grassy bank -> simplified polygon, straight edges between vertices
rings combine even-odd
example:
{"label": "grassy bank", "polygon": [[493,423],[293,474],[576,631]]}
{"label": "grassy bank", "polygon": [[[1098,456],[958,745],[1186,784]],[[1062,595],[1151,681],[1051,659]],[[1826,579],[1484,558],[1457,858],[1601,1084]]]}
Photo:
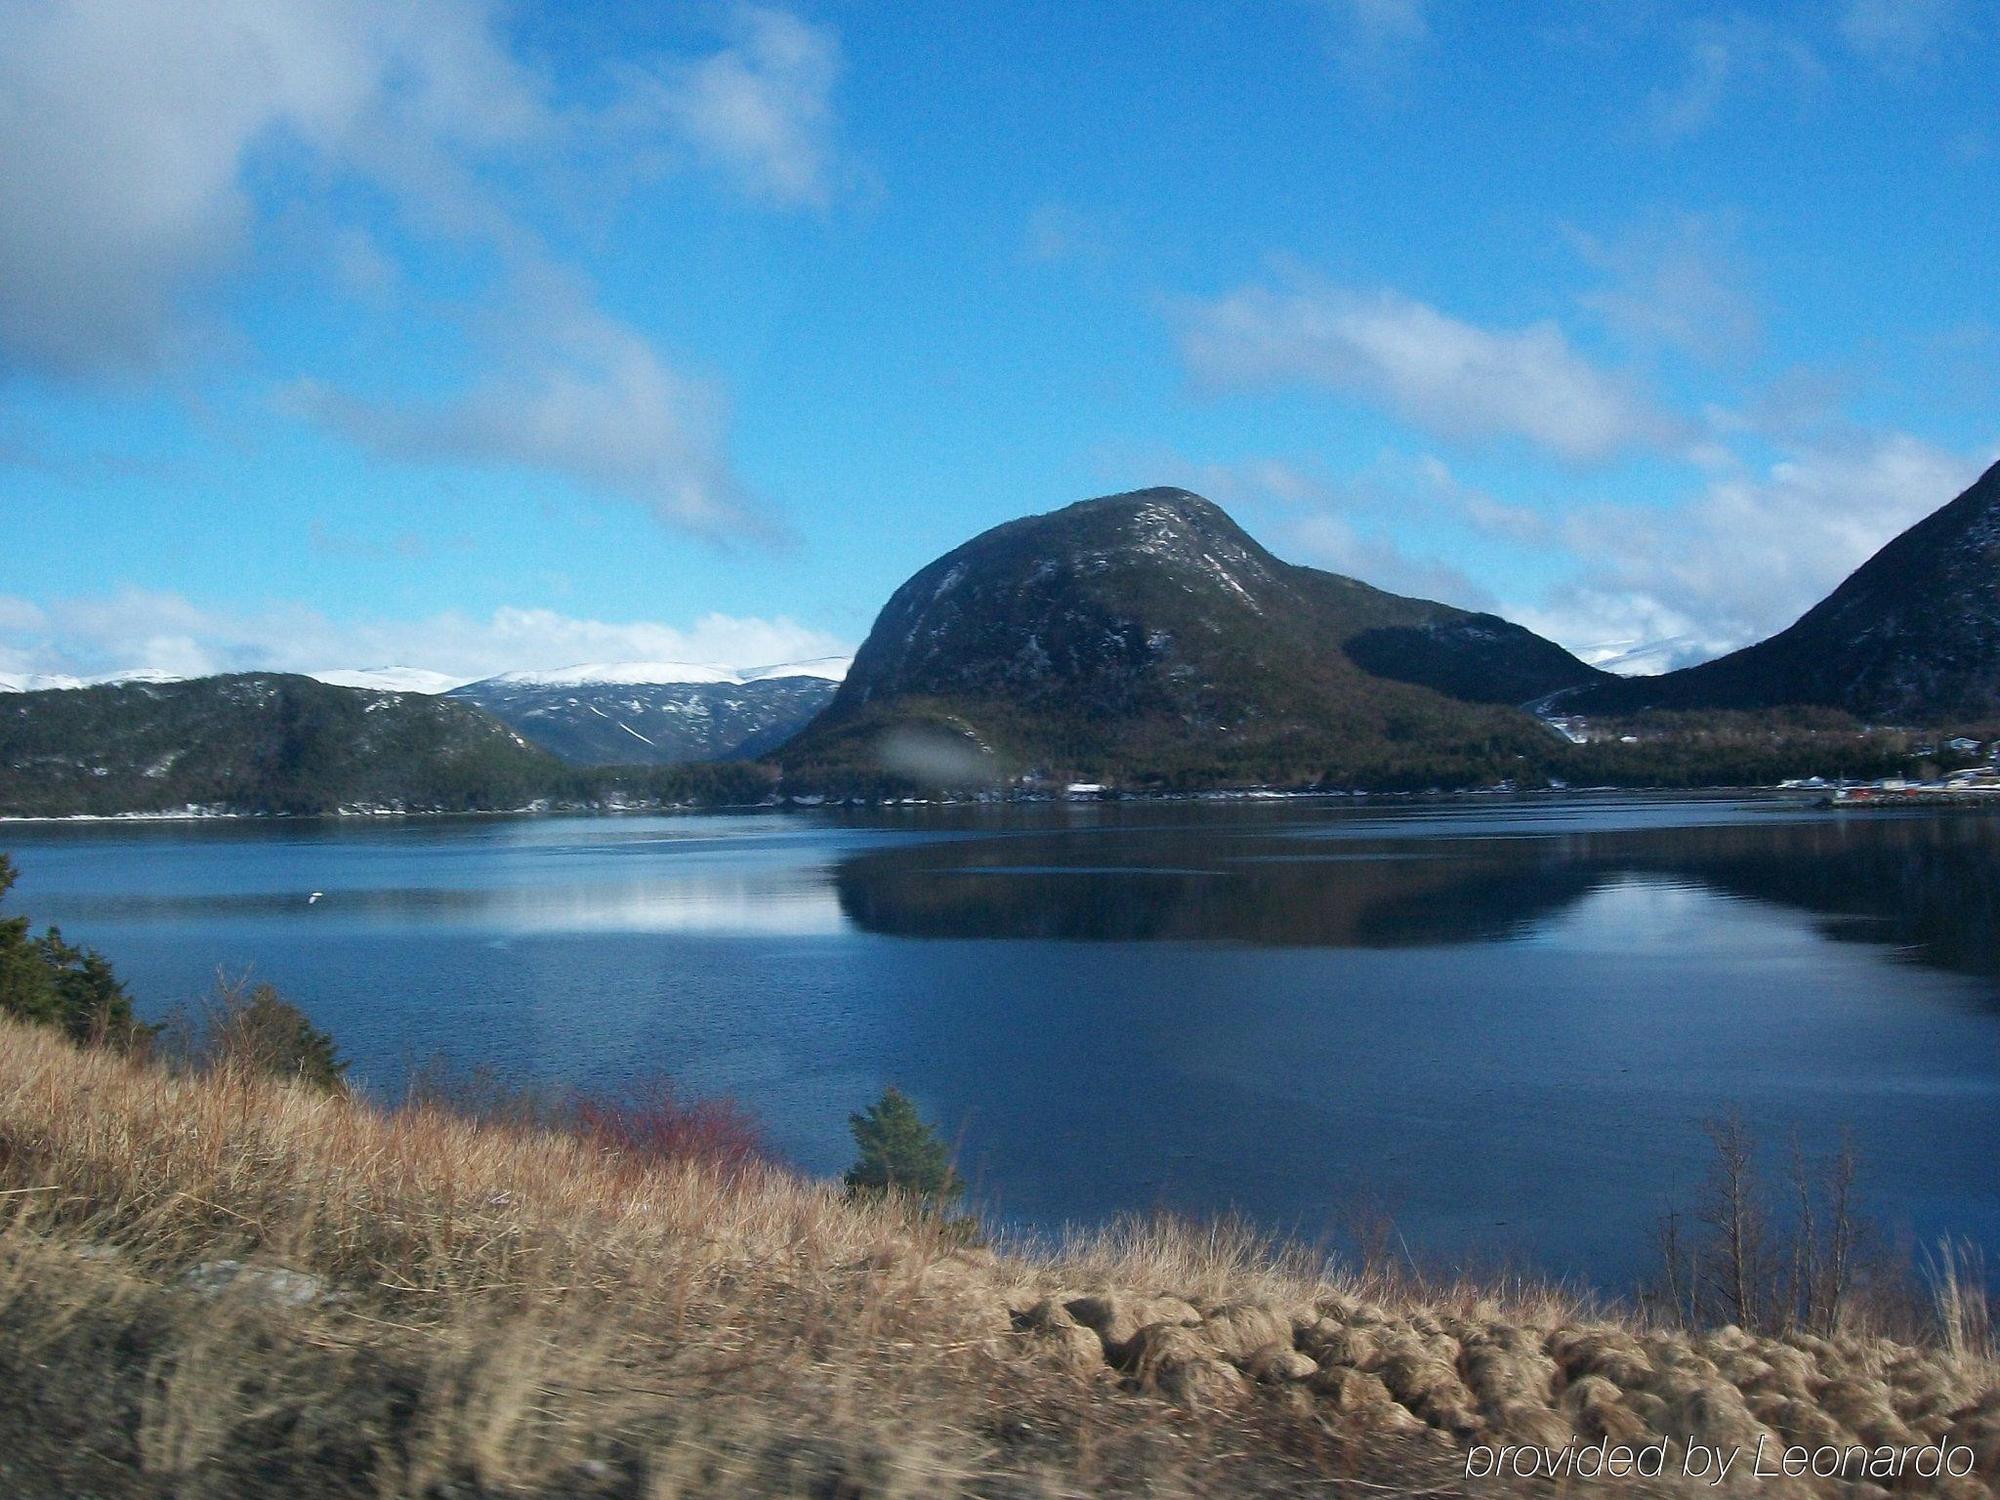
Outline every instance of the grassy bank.
{"label": "grassy bank", "polygon": [[[470,1122],[433,1107],[397,1110],[229,1073],[196,1078],[69,1043],[54,1031],[0,1022],[0,1491],[17,1494],[990,1496],[1534,1492],[1535,1484],[1464,1479],[1473,1444],[1669,1441],[1671,1477],[1686,1446],[1957,1444],[1978,1477],[1884,1484],[1894,1492],[1990,1496],[2000,1468],[2000,1382],[1988,1347],[1850,1333],[1832,1340],[1654,1328],[1541,1287],[1342,1275],[1233,1231],[1137,1225],[1034,1256],[964,1249],[897,1209],[756,1164],[649,1163],[559,1132]],[[1749,1480],[1759,1494],[1873,1494],[1864,1486]],[[1671,1479],[1606,1481],[1621,1493],[1715,1493]]]}

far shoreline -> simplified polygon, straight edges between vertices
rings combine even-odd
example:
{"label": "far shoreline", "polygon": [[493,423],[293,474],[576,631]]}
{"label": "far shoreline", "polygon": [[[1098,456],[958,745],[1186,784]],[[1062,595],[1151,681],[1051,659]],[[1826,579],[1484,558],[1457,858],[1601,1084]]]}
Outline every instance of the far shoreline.
{"label": "far shoreline", "polygon": [[1088,795],[1043,794],[998,796],[878,798],[786,797],[751,803],[629,805],[527,806],[499,809],[397,809],[347,808],[309,813],[179,810],[54,814],[0,814],[0,825],[249,824],[332,822],[344,823],[569,817],[612,817],[779,812],[797,814],[942,808],[1084,807],[1140,804],[1321,802],[1418,804],[1535,802],[1592,804],[1615,798],[1650,801],[1768,800],[1818,809],[1824,801],[1824,789],[1775,786],[1626,787],[1609,785],[1565,788],[1477,788],[1413,791],[1229,788],[1194,791],[1130,791]]}

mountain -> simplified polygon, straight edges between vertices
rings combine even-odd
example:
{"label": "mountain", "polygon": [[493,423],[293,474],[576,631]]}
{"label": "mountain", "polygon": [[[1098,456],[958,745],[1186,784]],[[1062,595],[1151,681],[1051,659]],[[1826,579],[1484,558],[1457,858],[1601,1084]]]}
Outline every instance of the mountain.
{"label": "mountain", "polygon": [[18,693],[0,701],[0,816],[179,811],[193,806],[238,812],[314,813],[357,804],[427,811],[519,807],[549,793],[564,772],[560,764],[472,706],[426,696],[363,691],[328,685],[303,676],[249,673],[164,683],[146,682]]}
{"label": "mountain", "polygon": [[756,758],[779,748],[830,702],[848,665],[845,658],[826,658],[743,670],[702,664],[659,662],[579,666],[552,672],[513,672],[455,689],[449,696],[478,705],[534,743],[575,764],[658,764]]}
{"label": "mountain", "polygon": [[1995,464],[1965,492],[1891,541],[1792,626],[1767,640],[1706,663],[1658,676],[1612,680],[1563,698],[1565,711],[1618,713],[1649,709],[1757,709],[1798,705],[1840,709],[1872,721],[1898,723],[1963,723],[2000,717],[2000,464]]}
{"label": "mountain", "polygon": [[1605,678],[1558,646],[1498,617],[1387,593],[1353,579],[1279,561],[1211,502],[1183,489],[1151,489],[1091,500],[994,528],[926,566],[892,595],[826,711],[782,753],[788,785],[840,787],[877,778],[956,783],[1027,771],[1165,786],[1250,781],[1420,786],[1500,779],[1547,755],[1557,738],[1513,706]]}
{"label": "mountain", "polygon": [[205,812],[306,815],[344,811],[479,811],[555,807],[583,809],[752,804],[769,797],[775,772],[759,764],[569,766],[470,703],[443,696],[347,688],[300,675],[245,673],[178,681],[21,692],[0,700],[0,817]]}

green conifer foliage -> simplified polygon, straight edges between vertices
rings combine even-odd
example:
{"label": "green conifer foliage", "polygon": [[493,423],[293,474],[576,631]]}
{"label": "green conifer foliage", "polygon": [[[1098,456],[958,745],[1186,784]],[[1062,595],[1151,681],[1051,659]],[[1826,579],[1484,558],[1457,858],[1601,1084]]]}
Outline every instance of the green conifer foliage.
{"label": "green conifer foliage", "polygon": [[892,1085],[870,1109],[850,1116],[850,1126],[860,1154],[844,1179],[851,1190],[863,1193],[899,1192],[941,1211],[963,1196],[966,1187],[952,1166],[948,1146],[923,1119],[912,1101]]}
{"label": "green conifer foliage", "polygon": [[[38,937],[31,935],[28,917],[18,916],[0,919],[0,1013],[62,1029],[74,1041],[128,1047],[150,1035],[152,1030],[134,1021],[130,997],[106,960],[97,952],[67,943],[55,927]],[[0,898],[4,898],[18,876],[7,856],[0,855]]]}
{"label": "green conifer foliage", "polygon": [[304,1012],[288,1001],[269,983],[250,984],[247,979],[224,980],[206,1018],[207,1035],[202,1049],[211,1065],[233,1066],[331,1093],[345,1092],[347,1061],[339,1057],[332,1034],[314,1027]]}

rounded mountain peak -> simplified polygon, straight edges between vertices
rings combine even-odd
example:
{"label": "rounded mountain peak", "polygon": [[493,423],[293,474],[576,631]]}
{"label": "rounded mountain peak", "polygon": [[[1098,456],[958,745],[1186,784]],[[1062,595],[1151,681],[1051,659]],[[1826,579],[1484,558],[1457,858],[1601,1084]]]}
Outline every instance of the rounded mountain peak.
{"label": "rounded mountain peak", "polygon": [[1175,525],[1242,536],[1241,529],[1221,507],[1200,494],[1179,487],[1157,486],[1087,499],[1027,520],[1046,522],[1069,520],[1113,520],[1154,526]]}
{"label": "rounded mountain peak", "polygon": [[1011,553],[1024,549],[1055,555],[1088,552],[1104,558],[1147,557],[1157,560],[1225,559],[1268,579],[1280,566],[1225,510],[1205,497],[1181,487],[1158,486],[1101,496],[1001,525],[967,543],[960,553],[981,553],[993,548]]}

